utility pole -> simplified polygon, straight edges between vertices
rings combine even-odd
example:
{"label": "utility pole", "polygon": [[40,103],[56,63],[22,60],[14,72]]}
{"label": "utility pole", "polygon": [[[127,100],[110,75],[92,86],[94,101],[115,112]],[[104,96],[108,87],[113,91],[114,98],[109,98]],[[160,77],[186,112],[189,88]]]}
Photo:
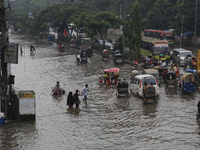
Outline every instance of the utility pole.
{"label": "utility pole", "polygon": [[182,23],[181,34],[180,47],[181,48],[182,47],[183,35],[183,28],[184,16],[182,16]]}
{"label": "utility pole", "polygon": [[125,42],[124,35],[125,37],[124,33],[125,35],[124,31],[125,33],[124,26],[124,15],[126,12],[126,0],[124,0],[125,2],[125,6],[124,4],[125,7],[123,15],[122,14],[123,20],[123,52],[125,48]]}
{"label": "utility pole", "polygon": [[197,10],[198,0],[196,0],[196,5],[195,18],[195,28],[194,32],[195,36],[194,39],[195,37],[194,42],[194,47],[196,51],[196,38],[197,24]]}
{"label": "utility pole", "polygon": [[0,108],[3,108],[2,112],[4,112],[5,118],[6,120],[7,118],[7,98],[8,100],[7,93],[8,86],[7,73],[7,63],[4,63],[4,55],[7,41],[6,36],[6,29],[5,12],[5,2],[6,1],[2,0],[2,3],[0,3],[0,9],[1,7],[0,14],[0,32],[2,33],[1,36],[0,52],[1,54],[1,64],[2,78],[1,83],[2,87],[1,87],[2,89],[1,104],[4,106]]}
{"label": "utility pole", "polygon": [[[121,24],[119,24],[119,37],[121,34]],[[120,18],[122,18],[121,13],[121,9],[122,5],[120,5]]]}

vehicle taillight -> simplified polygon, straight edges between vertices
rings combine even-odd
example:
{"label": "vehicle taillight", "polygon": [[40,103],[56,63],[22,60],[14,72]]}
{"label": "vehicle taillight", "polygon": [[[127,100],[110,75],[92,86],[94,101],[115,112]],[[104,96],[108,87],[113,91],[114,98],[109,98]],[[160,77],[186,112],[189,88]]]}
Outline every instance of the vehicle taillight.
{"label": "vehicle taillight", "polygon": [[157,79],[155,77],[156,83],[158,85]]}
{"label": "vehicle taillight", "polygon": [[142,83],[142,78],[140,81],[140,88]]}

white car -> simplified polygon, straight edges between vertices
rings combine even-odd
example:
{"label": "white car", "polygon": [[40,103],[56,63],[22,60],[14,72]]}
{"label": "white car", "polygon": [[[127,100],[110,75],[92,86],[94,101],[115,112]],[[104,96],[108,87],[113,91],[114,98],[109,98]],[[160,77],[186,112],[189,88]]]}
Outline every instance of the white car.
{"label": "white car", "polygon": [[131,93],[140,97],[143,97],[143,87],[146,81],[147,85],[150,84],[152,84],[155,88],[156,92],[155,94],[158,98],[159,96],[159,87],[157,79],[152,75],[146,74],[143,75],[139,75],[135,76],[135,77],[132,81],[131,83],[130,81],[130,91]]}

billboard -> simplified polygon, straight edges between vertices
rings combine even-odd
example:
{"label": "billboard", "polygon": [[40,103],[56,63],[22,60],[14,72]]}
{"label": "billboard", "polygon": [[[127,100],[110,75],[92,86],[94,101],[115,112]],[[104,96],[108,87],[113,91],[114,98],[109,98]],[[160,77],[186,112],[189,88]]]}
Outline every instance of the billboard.
{"label": "billboard", "polygon": [[4,59],[4,63],[16,63],[17,65],[18,61],[18,44],[8,43],[6,46]]}

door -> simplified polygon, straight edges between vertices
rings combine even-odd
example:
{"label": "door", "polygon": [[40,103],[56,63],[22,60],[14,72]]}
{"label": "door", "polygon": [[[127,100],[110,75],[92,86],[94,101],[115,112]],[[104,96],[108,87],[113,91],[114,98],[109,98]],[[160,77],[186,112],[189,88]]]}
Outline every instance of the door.
{"label": "door", "polygon": [[134,78],[131,84],[131,89],[132,93],[136,95],[136,91],[135,93],[136,87],[135,88],[136,84],[137,79],[135,78]]}
{"label": "door", "polygon": [[134,91],[134,85],[135,77],[130,83],[130,89],[131,93],[135,94],[133,93]]}
{"label": "door", "polygon": [[136,96],[138,92],[139,95],[140,86],[139,88],[140,84],[139,86],[140,82],[140,79],[137,79],[135,83],[135,92]]}

